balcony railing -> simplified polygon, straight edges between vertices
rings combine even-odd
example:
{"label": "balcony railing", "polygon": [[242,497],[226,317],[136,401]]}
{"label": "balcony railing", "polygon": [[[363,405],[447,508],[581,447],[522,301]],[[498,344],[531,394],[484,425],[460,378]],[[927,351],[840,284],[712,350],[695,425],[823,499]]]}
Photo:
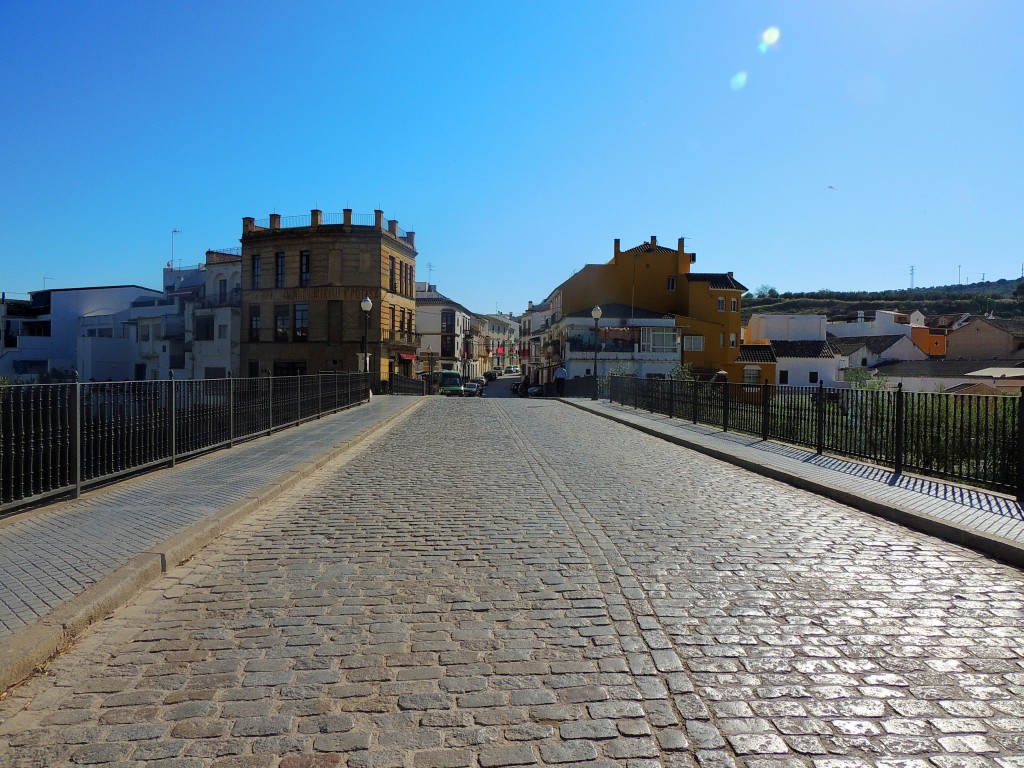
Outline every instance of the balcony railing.
{"label": "balcony railing", "polygon": [[367,401],[372,383],[370,373],[327,373],[315,375],[256,378],[0,386],[0,514],[54,496],[79,495],[83,488],[130,473],[173,464],[182,459],[259,436]]}
{"label": "balcony railing", "polygon": [[420,333],[393,330],[389,330],[387,339],[389,343],[405,344],[415,346],[419,346]]}

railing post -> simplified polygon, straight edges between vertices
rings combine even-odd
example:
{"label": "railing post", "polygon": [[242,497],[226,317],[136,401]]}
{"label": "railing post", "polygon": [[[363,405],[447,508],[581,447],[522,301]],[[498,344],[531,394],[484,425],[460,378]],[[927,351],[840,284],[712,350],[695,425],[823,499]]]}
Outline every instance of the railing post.
{"label": "railing post", "polygon": [[722,382],[722,432],[729,432],[729,380],[727,379]]}
{"label": "railing post", "polygon": [[819,456],[823,453],[824,446],[825,426],[824,421],[825,417],[824,388],[823,381],[819,380],[818,395],[816,403],[816,451]]}
{"label": "railing post", "polygon": [[228,385],[228,397],[229,419],[229,448],[234,448],[234,386],[230,371],[228,371],[227,381]]}
{"label": "railing post", "polygon": [[169,371],[170,422],[171,428],[171,459],[170,464],[172,467],[176,465],[176,450],[177,446],[176,433],[176,392],[175,381],[173,377],[173,371]]}
{"label": "railing post", "polygon": [[269,406],[269,426],[267,434],[271,434],[273,430],[273,397],[274,387],[273,385],[274,381],[273,376],[268,377],[269,389],[269,396],[268,400]]}
{"label": "railing post", "polygon": [[302,385],[304,376],[298,375],[297,374],[296,379],[297,394],[296,392],[297,410],[297,417],[295,423],[297,426],[302,420],[302,400],[303,390]]}
{"label": "railing post", "polygon": [[323,413],[322,400],[322,373],[318,372],[317,379],[317,419],[321,418]]}
{"label": "railing post", "polygon": [[761,435],[763,441],[767,441],[770,433],[770,393],[768,381],[766,379],[762,386],[762,426]]}
{"label": "railing post", "polygon": [[668,379],[667,383],[668,385],[668,414],[669,419],[674,418],[674,392],[676,381],[675,379]]}
{"label": "railing post", "polygon": [[1017,411],[1017,480],[1016,497],[1019,502],[1024,502],[1024,387],[1022,387],[1018,398]]}
{"label": "railing post", "polygon": [[903,385],[901,381],[897,388],[895,399],[895,448],[894,471],[897,475],[902,474],[904,461],[904,400]]}
{"label": "railing post", "polygon": [[75,432],[73,444],[74,448],[74,482],[75,486],[74,497],[78,499],[81,495],[82,481],[82,440],[83,432],[81,422],[82,417],[81,396],[81,385],[76,370],[74,376],[74,414]]}
{"label": "railing post", "polygon": [[698,424],[698,382],[696,378],[691,379],[692,393],[692,416],[693,424]]}

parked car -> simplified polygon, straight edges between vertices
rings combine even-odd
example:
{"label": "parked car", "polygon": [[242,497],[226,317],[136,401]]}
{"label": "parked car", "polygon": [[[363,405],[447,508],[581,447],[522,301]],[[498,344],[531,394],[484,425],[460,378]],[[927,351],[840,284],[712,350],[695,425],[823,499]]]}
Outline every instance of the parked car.
{"label": "parked car", "polygon": [[470,378],[470,382],[478,384],[481,389],[485,388],[487,384],[486,378],[482,377],[475,377],[471,379]]}
{"label": "parked car", "polygon": [[474,381],[469,381],[463,385],[463,395],[467,397],[478,396],[483,396],[484,388]]}
{"label": "parked car", "polygon": [[489,370],[484,372],[483,377],[487,382],[496,380],[499,374],[493,370]]}
{"label": "parked car", "polygon": [[504,372],[506,374],[512,374],[517,373],[515,367],[510,365],[505,367]]}

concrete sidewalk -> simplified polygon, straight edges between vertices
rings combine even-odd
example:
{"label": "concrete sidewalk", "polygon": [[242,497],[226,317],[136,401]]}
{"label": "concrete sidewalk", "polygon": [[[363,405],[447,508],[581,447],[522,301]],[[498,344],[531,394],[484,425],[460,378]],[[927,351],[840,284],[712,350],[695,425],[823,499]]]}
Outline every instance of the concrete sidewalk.
{"label": "concrete sidewalk", "polygon": [[23,678],[89,625],[126,601],[141,588],[191,556],[234,523],[293,485],[296,481],[361,443],[423,403],[422,398],[383,396],[352,408],[185,462],[90,492],[78,499],[51,505],[0,520],[0,691]]}
{"label": "concrete sidewalk", "polygon": [[767,441],[751,436],[650,413],[604,400],[567,399],[563,402],[746,469],[815,493],[948,541],[968,547],[1018,567],[1024,567],[1024,507],[1010,496],[909,474],[899,475],[885,468],[856,462],[782,443]]}

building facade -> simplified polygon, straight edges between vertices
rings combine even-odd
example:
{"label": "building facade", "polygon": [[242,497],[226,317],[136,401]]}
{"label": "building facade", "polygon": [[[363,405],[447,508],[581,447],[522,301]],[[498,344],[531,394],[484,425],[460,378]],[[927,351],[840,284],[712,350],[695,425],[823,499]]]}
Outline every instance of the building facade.
{"label": "building facade", "polygon": [[[287,218],[272,213],[266,221],[243,218],[241,269],[242,324],[241,365],[243,376],[282,375],[366,369],[383,380],[394,374],[413,376],[418,344],[415,289],[415,233],[401,231],[396,220],[386,220],[380,209],[371,216],[354,216],[351,208],[329,216],[314,208],[308,216]],[[369,312],[360,306],[369,298]]]}
{"label": "building facade", "polygon": [[[561,362],[576,370],[589,368],[582,358],[572,363],[559,350],[572,351],[572,344],[566,345],[566,337],[582,329],[594,305],[616,309],[611,317],[599,320],[599,329],[614,327],[617,334],[627,333],[630,338],[598,339],[598,372],[613,368],[640,375],[661,376],[683,362],[699,377],[708,378],[724,370],[730,381],[743,381],[743,365],[738,362],[741,340],[741,296],[747,289],[729,273],[691,273],[697,255],[686,251],[682,237],[674,249],[659,245],[653,235],[650,240],[623,252],[616,238],[612,260],[604,264],[589,264],[555,289],[540,306],[547,308],[543,320],[530,308],[531,368],[537,371],[540,383],[547,381],[551,370]],[[660,359],[671,354],[673,359]]]}

